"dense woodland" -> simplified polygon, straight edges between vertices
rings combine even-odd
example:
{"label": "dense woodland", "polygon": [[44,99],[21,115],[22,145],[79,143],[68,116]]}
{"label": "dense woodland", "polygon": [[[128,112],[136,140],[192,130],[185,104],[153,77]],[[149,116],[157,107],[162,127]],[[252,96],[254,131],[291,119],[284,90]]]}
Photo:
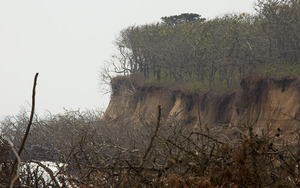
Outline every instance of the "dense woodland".
{"label": "dense woodland", "polygon": [[[115,125],[111,122],[103,121],[101,112],[89,111],[84,112],[67,110],[62,114],[49,114],[42,118],[35,116],[33,101],[31,113],[24,109],[18,115],[6,118],[0,122],[0,187],[167,187],[300,187],[300,135],[299,129],[293,133],[298,136],[299,140],[294,142],[286,142],[281,139],[282,131],[279,127],[276,133],[266,130],[260,137],[253,132],[253,124],[228,127],[216,125],[209,125],[202,129],[191,130],[180,120],[175,118],[163,124],[160,105],[157,109],[157,113],[152,123],[140,122],[135,124],[131,122]],[[204,89],[231,88],[243,77],[252,74],[267,76],[279,76],[300,75],[300,0],[258,0],[255,7],[257,12],[254,16],[245,13],[229,14],[209,20],[202,17],[198,14],[190,13],[162,17],[161,22],[136,26],[130,26],[121,31],[116,41],[117,52],[109,62],[109,66],[102,75],[110,77],[109,72],[111,67],[113,72],[123,76],[134,75],[142,77],[149,84],[193,84],[193,90],[202,91]],[[48,160],[56,163],[58,170],[54,171],[40,161]],[[31,125],[27,140],[24,135]],[[300,120],[295,118],[299,124]],[[24,148],[20,149],[23,143]]]}
{"label": "dense woodland", "polygon": [[286,75],[299,74],[300,66],[300,11],[299,0],[278,0],[274,1],[266,0],[259,0],[255,7],[257,14],[251,15],[245,13],[235,14],[229,14],[209,20],[203,18],[198,14],[188,13],[179,15],[162,17],[161,22],[150,24],[134,26],[130,26],[121,32],[116,41],[116,45],[118,52],[109,62],[113,67],[115,72],[125,75],[140,73],[150,82],[156,83],[163,81],[171,83],[176,81],[191,82],[196,82],[211,88],[215,86],[222,86],[229,87],[242,77],[253,72],[266,75],[271,74]]}

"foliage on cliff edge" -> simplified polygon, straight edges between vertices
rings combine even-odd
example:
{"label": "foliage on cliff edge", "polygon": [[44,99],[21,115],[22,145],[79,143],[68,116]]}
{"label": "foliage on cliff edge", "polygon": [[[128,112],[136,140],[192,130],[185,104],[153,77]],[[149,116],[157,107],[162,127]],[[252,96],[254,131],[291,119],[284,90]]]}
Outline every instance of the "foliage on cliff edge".
{"label": "foliage on cliff edge", "polygon": [[[108,63],[113,72],[122,75],[142,74],[147,83],[152,84],[162,83],[171,85],[175,85],[179,83],[195,90],[203,90],[219,88],[224,89],[236,86],[243,77],[249,75],[258,74],[266,76],[274,76],[278,77],[283,76],[300,75],[300,29],[300,2],[297,0],[281,0],[277,1],[265,0],[258,0],[255,6],[256,12],[255,16],[243,13],[226,15],[209,20],[206,19],[197,14],[184,14],[166,17],[162,17],[162,22],[137,26],[131,26],[123,30],[120,34],[115,43],[118,51]],[[190,15],[192,19],[188,19]]]}

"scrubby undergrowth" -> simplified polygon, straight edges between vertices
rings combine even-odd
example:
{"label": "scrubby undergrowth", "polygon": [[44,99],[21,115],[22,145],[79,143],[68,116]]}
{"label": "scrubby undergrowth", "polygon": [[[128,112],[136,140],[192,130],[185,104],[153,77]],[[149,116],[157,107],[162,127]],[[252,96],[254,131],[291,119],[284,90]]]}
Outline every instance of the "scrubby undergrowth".
{"label": "scrubby undergrowth", "polygon": [[[51,178],[47,182],[42,176],[38,175],[40,170],[45,168],[41,163],[37,163],[38,168],[33,172],[28,169],[24,168],[16,185],[46,187],[51,185],[65,187],[69,186],[92,187],[192,187],[245,187],[249,186],[276,187],[292,187],[299,186],[299,162],[300,142],[287,142],[282,138],[280,128],[275,132],[263,129],[263,135],[258,136],[253,133],[253,125],[240,125],[233,127],[212,126],[201,129],[190,131],[185,128],[180,121],[175,121],[171,124],[167,123],[161,123],[161,114],[159,106],[155,124],[126,124],[115,127],[107,126],[97,114],[89,112],[69,111],[61,115],[51,115],[44,119],[39,119],[34,122],[34,128],[26,145],[26,155],[21,156],[23,162],[29,163],[37,158],[58,161],[67,165],[59,168],[59,172],[52,174],[51,169],[46,169]],[[14,145],[18,146],[18,140],[22,134],[22,128],[26,123],[26,115],[24,114],[13,118],[9,118],[1,122],[2,134],[14,141]],[[12,156],[11,150],[1,138],[0,185],[6,188],[10,172]],[[18,135],[16,130],[21,130]]]}

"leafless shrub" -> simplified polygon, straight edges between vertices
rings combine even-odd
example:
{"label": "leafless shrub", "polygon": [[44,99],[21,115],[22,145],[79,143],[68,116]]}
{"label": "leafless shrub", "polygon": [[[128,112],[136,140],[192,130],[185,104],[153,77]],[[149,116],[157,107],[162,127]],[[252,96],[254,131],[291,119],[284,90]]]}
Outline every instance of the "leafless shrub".
{"label": "leafless shrub", "polygon": [[[89,187],[178,187],[184,186],[189,187],[197,186],[208,187],[224,187],[253,186],[257,185],[266,186],[278,186],[293,187],[299,185],[299,144],[295,142],[282,142],[280,128],[275,133],[266,131],[260,136],[254,134],[252,126],[243,126],[223,127],[219,125],[210,125],[201,131],[184,126],[184,123],[176,119],[170,123],[161,123],[159,119],[160,113],[158,112],[156,120],[152,123],[135,124],[129,123],[118,126],[112,126],[101,120],[101,113],[93,111],[83,112],[79,111],[67,111],[63,114],[54,115],[50,114],[42,119],[35,118],[24,152],[21,157],[24,165],[20,174],[20,185],[45,187],[49,186],[60,187],[74,186]],[[3,133],[15,133],[9,137],[17,143],[19,139],[14,130],[21,130],[24,114],[13,118],[7,119],[2,122]],[[46,160],[57,163],[57,171],[53,171],[41,162]],[[47,174],[51,178],[45,179],[41,173]],[[28,164],[33,163],[37,164],[34,168]]]}

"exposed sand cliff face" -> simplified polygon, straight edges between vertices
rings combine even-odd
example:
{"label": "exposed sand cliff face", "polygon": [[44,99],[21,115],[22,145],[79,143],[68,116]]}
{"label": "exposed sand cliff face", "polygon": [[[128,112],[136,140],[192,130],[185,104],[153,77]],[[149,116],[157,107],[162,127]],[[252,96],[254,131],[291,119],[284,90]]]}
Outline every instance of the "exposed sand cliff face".
{"label": "exposed sand cliff face", "polygon": [[300,128],[300,79],[296,77],[277,79],[268,78],[262,79],[253,79],[247,78],[242,80],[240,84],[241,88],[237,91],[220,93],[216,92],[209,92],[196,95],[189,94],[181,91],[173,91],[165,87],[151,86],[138,86],[128,80],[130,79],[116,80],[112,83],[113,94],[103,119],[117,124],[124,123],[148,123],[155,122],[157,114],[157,106],[161,104],[162,110],[162,116],[165,122],[175,118],[181,120],[186,126],[190,126],[194,128],[200,125],[203,126],[218,125],[227,127],[240,125],[254,125],[254,131],[258,133],[267,128],[274,130],[279,128],[287,133]]}

